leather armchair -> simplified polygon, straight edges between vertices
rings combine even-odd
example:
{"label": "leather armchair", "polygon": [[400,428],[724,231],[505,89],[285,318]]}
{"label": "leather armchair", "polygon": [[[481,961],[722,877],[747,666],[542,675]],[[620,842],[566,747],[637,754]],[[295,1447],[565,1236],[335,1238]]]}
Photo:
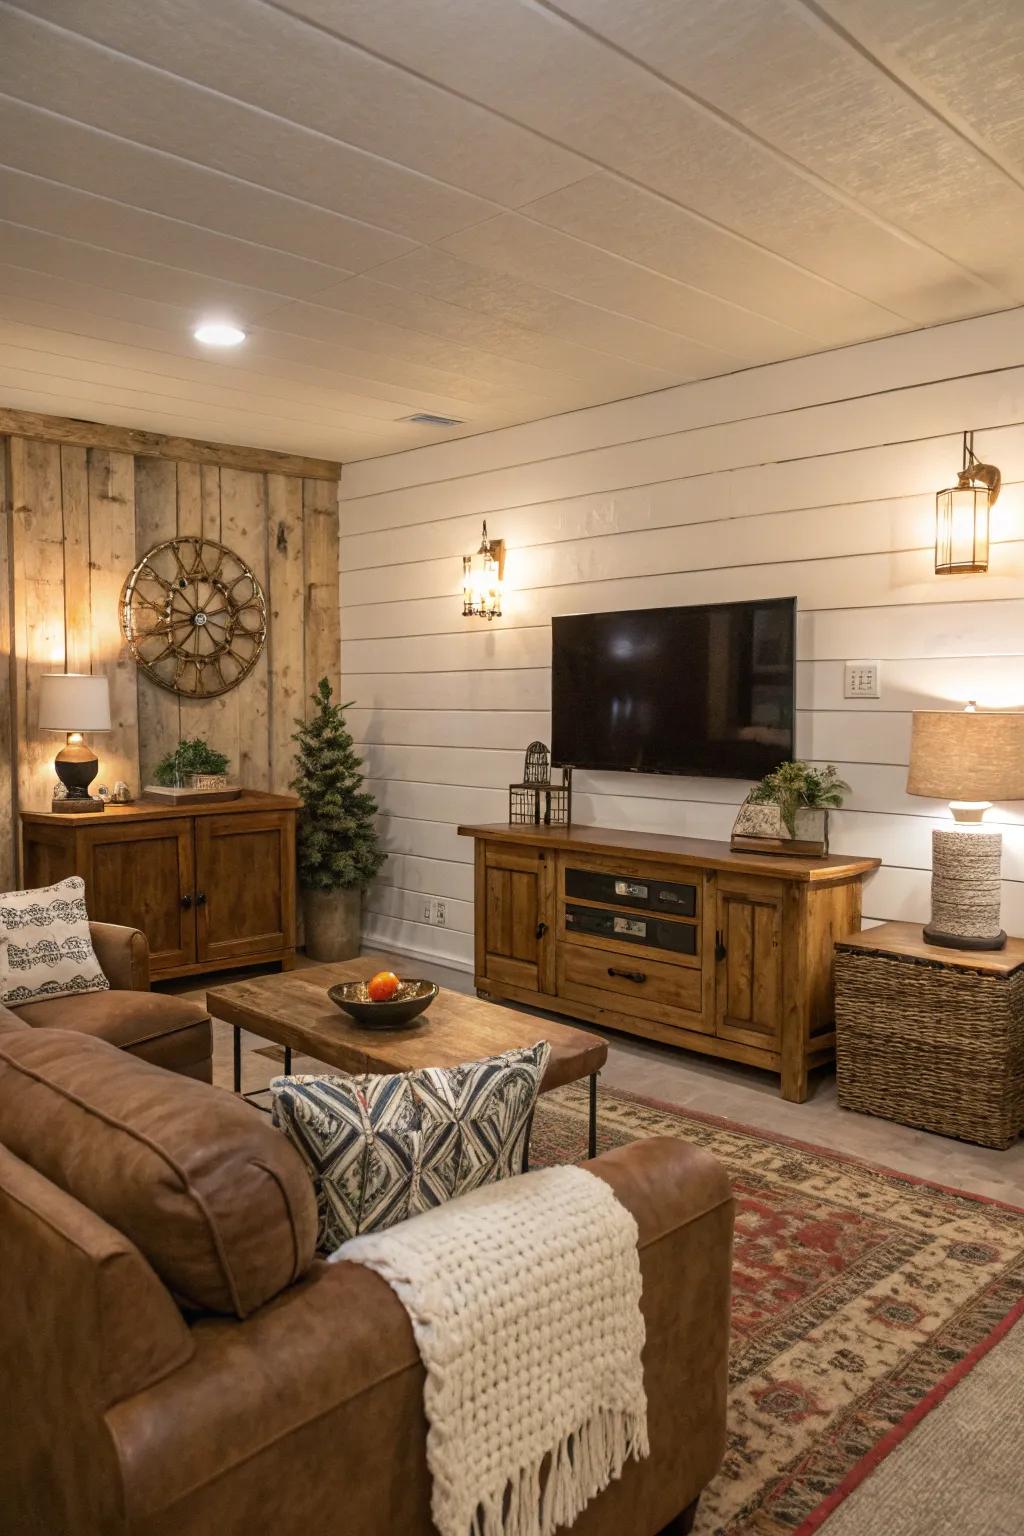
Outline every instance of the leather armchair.
{"label": "leather armchair", "polygon": [[[295,1150],[251,1107],[221,1090],[165,1074],[93,1042],[52,1031],[0,1033],[0,1185],[5,1261],[0,1267],[0,1350],[10,1361],[6,1406],[17,1433],[0,1437],[0,1507],[21,1536],[238,1536],[272,1528],[278,1536],[434,1536],[425,1448],[424,1374],[407,1315],[390,1287],[369,1269],[314,1259],[315,1201]],[[592,1502],[573,1526],[574,1536],[647,1536],[687,1530],[695,1501],[720,1464],[724,1447],[733,1201],[724,1171],[708,1155],[681,1141],[656,1139],[631,1143],[585,1165],[609,1183],[637,1220],[647,1338],[644,1355],[651,1452]],[[186,1249],[193,1283],[209,1287],[226,1271],[247,1285],[245,1305],[180,1306],[160,1275],[181,1272]],[[189,1189],[197,1191],[196,1213],[184,1208]]]}
{"label": "leather armchair", "polygon": [[212,1038],[210,1017],[203,1006],[171,994],[150,992],[148,941],[139,929],[91,921],[90,930],[96,956],[110,984],[110,991],[53,997],[17,1007],[10,1011],[32,1027],[52,1027],[83,1032],[106,1040],[143,1059],[206,1082],[212,1081]]}

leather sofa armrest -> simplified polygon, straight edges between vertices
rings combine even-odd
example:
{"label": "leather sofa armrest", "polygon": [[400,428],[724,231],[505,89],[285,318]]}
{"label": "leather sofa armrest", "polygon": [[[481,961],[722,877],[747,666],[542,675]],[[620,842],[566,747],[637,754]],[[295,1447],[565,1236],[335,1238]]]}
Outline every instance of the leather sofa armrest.
{"label": "leather sofa armrest", "polygon": [[99,922],[90,922],[90,934],[98,961],[112,988],[119,990],[150,991],[148,939],[141,930],[125,926]]}
{"label": "leather sofa armrest", "polygon": [[[193,1328],[194,1358],[167,1379],[111,1409],[105,1416],[120,1457],[128,1522],[132,1531],[183,1536],[218,1529],[258,1528],[269,1487],[289,1486],[289,1514],[281,1533],[328,1527],[343,1507],[348,1527],[364,1536],[430,1536],[430,1481],[426,1463],[422,1365],[405,1310],[384,1280],[361,1265],[317,1262],[302,1280],[243,1323],[205,1318]],[[609,1152],[586,1166],[609,1183],[638,1220],[647,1338],[645,1365],[653,1453],[650,1461],[633,1465],[581,1518],[577,1528],[587,1536],[628,1529],[637,1536],[653,1536],[696,1496],[718,1467],[724,1446],[726,1366],[733,1201],[725,1173],[707,1154],[676,1140],[652,1139]]]}

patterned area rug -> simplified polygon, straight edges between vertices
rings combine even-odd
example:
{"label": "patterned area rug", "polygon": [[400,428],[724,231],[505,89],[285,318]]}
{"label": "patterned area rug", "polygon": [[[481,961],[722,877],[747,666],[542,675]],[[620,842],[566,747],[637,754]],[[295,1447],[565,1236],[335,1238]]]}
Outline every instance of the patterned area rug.
{"label": "patterned area rug", "polygon": [[[607,1090],[600,1098],[600,1148],[662,1134],[690,1141],[715,1155],[729,1170],[738,1204],[733,1287],[730,1434],[725,1466],[703,1496],[695,1532],[704,1536],[808,1536],[1024,1312],[1024,1212],[934,1186],[829,1152],[666,1105]],[[586,1096],[579,1084],[545,1096],[537,1108],[531,1156],[535,1164],[577,1161],[585,1157]]]}

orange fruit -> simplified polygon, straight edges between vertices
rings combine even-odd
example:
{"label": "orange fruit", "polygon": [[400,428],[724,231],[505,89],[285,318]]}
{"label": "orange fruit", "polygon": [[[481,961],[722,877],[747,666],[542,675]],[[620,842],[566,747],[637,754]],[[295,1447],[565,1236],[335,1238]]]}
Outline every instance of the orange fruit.
{"label": "orange fruit", "polygon": [[370,999],[375,1002],[384,1002],[393,998],[400,984],[397,975],[390,971],[382,971],[375,974],[368,983],[367,992]]}

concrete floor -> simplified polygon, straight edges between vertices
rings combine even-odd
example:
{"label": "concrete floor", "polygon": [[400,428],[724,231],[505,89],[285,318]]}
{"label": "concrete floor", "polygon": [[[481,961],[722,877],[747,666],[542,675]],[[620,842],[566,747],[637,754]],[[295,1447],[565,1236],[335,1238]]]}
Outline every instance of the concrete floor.
{"label": "concrete floor", "polygon": [[[601,1084],[857,1156],[894,1170],[1024,1207],[1024,1139],[1005,1151],[995,1151],[923,1132],[891,1122],[841,1110],[837,1104],[834,1072],[822,1070],[812,1078],[810,1099],[800,1106],[780,1099],[776,1078],[758,1070],[608,1033],[609,1057]],[[243,1087],[255,1090],[281,1069],[280,1063],[261,1053],[267,1043],[247,1034],[243,1038]],[[230,1027],[215,1024],[215,1082],[231,1087],[232,1043]],[[432,979],[453,990],[473,993],[472,976],[434,964],[428,968]],[[175,984],[175,990],[203,1001],[206,988],[192,980]],[[293,1071],[314,1071],[316,1064],[298,1056],[293,1063]],[[210,979],[210,986],[231,982],[231,973]],[[415,973],[417,962],[407,961],[404,968]]]}

